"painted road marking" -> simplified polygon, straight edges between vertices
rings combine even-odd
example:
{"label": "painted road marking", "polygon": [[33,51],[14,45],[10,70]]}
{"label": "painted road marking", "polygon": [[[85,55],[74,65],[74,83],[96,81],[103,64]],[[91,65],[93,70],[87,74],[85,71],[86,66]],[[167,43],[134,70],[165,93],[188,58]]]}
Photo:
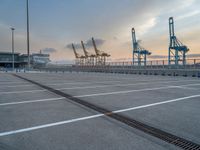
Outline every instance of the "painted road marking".
{"label": "painted road marking", "polygon": [[[92,119],[104,116],[106,116],[106,114],[97,114],[95,115],[94,115],[78,118],[68,120],[52,123],[36,126],[22,129],[15,130],[3,132],[0,133],[0,137],[11,135],[19,133],[27,132],[44,128],[48,128],[50,127],[57,126],[65,124],[67,124],[80,121]],[[199,97],[200,97],[200,95],[194,95],[190,96],[179,98],[174,99],[160,102],[148,104],[134,107],[118,110],[111,112],[114,113],[118,113],[125,112],[138,109],[141,109],[154,106],[170,103],[174,102],[181,101],[188,99]]]}
{"label": "painted road marking", "polygon": [[13,94],[26,93],[33,93],[46,91],[48,90],[28,90],[26,91],[18,91],[4,92],[0,92],[0,94]]}
{"label": "painted road marking", "polygon": [[[101,83],[107,83],[111,82],[114,83],[118,83],[122,81],[104,81],[102,82],[73,82],[69,83],[71,82],[67,83],[57,83],[45,84],[48,85],[66,85],[70,84],[68,85],[75,84],[73,85],[77,84],[82,85],[86,84]],[[2,87],[21,87],[26,86],[24,87],[29,86],[36,86],[33,84],[25,84],[23,85],[10,85],[6,86],[8,85],[4,86]]]}
{"label": "painted road marking", "polygon": [[109,81],[95,82],[79,82],[65,83],[61,83],[49,84],[46,85],[59,85],[72,84],[83,84],[81,85],[87,84],[100,83],[111,83],[109,82],[114,83],[118,83],[122,81],[110,81],[109,79]]}
{"label": "painted road marking", "polygon": [[21,84],[23,85],[15,85],[3,86],[4,87],[23,87],[32,86],[36,86],[34,84],[30,85],[32,84],[23,84],[25,85]]}
{"label": "painted road marking", "polygon": [[[81,87],[65,88],[59,88],[55,90],[60,90],[75,89],[84,89],[97,88],[108,87],[123,86],[127,86],[138,85],[153,84],[151,83],[140,83],[136,84],[120,84],[108,85],[92,86]],[[23,93],[31,93],[31,92],[33,93],[46,91],[48,90],[30,90],[26,91],[18,91],[4,92],[0,92],[0,94],[8,94]],[[181,81],[168,81],[166,82],[153,82],[156,83],[170,83],[179,82],[183,82]],[[189,85],[191,86],[193,84],[188,84]],[[181,84],[179,87],[182,86]],[[186,84],[184,86],[188,85]],[[190,81],[192,80],[187,80]],[[195,83],[194,85],[196,85]],[[171,87],[173,87],[172,85]]]}
{"label": "painted road marking", "polygon": [[120,91],[111,92],[101,93],[89,94],[85,95],[73,96],[78,98],[85,97],[89,97],[102,96],[109,95],[124,94],[136,92],[146,91],[150,91],[163,89],[178,88],[174,86],[166,86],[164,87],[150,88],[136,90],[132,90]]}
{"label": "painted road marking", "polygon": [[174,102],[181,101],[188,99],[200,97],[200,95],[193,95],[191,96],[183,97],[170,100],[159,102],[154,103],[150,104],[143,105],[135,107],[125,109],[114,111],[112,112],[115,113],[119,113],[129,111],[143,108],[152,107],[153,106],[165,104]]}
{"label": "painted road marking", "polygon": [[[92,86],[78,87],[64,88],[60,88],[55,90],[60,90],[75,89],[86,89],[95,88],[110,87],[121,86],[121,87],[125,86],[140,85],[145,85],[152,84],[152,83],[153,82],[145,83],[147,82],[143,83],[136,83],[122,84],[107,85]],[[181,81],[168,81],[164,82],[154,82],[153,84],[156,83],[168,83],[179,82],[183,82]],[[177,86],[177,87],[181,87],[182,85],[181,86]],[[189,84],[187,85],[191,85],[193,84]],[[192,80],[187,80],[190,81]],[[195,83],[194,85],[196,85]]]}
{"label": "painted road marking", "polygon": [[[83,95],[72,96],[77,98],[86,97],[91,97],[102,96],[109,95],[124,94],[136,92],[147,91],[151,91],[164,89],[177,88],[183,88],[180,86],[167,86],[163,87],[151,88],[141,89],[135,90],[119,91],[114,92],[100,93],[91,94]],[[24,101],[18,102],[2,103],[0,103],[0,106],[12,105],[19,104],[25,104],[38,102],[42,102],[53,101],[50,99],[41,99],[39,100]],[[45,91],[49,91],[47,90],[42,90]],[[60,98],[62,99],[63,97]],[[59,100],[60,100],[60,99],[56,99]],[[194,90],[193,88],[192,90]]]}
{"label": "painted road marking", "polygon": [[4,103],[0,103],[0,106],[16,105],[21,104],[34,103],[38,102],[42,102],[53,101],[67,99],[64,97],[60,97],[58,98],[54,98],[44,99],[36,100],[24,101],[16,102]]}
{"label": "painted road marking", "polygon": [[0,83],[2,85],[7,85],[14,84],[18,84],[27,83],[25,82],[15,82],[9,81],[11,82],[4,82]]}

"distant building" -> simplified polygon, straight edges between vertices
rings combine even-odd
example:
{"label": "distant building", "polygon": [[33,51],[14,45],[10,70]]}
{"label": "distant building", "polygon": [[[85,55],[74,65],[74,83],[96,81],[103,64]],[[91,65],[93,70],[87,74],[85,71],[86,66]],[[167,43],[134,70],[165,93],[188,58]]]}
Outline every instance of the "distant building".
{"label": "distant building", "polygon": [[39,53],[33,53],[31,56],[31,64],[35,67],[39,67],[44,66],[48,63],[50,62],[50,57],[49,59],[50,55],[48,54],[42,54],[41,52]]}
{"label": "distant building", "polygon": [[[42,54],[41,52],[39,53],[35,53],[30,55],[30,60],[32,68],[33,67],[39,67],[44,66],[48,63],[50,62],[49,54]],[[12,66],[12,53],[10,52],[0,52],[0,67],[3,68],[11,68]],[[14,56],[15,68],[25,68],[27,66],[28,58],[27,54],[14,53]]]}
{"label": "distant building", "polygon": [[[0,67],[7,68],[11,68],[12,66],[12,60],[13,62],[12,53],[10,52],[0,52]],[[27,56],[26,59],[22,59],[20,53],[14,53],[14,60],[15,66],[16,68],[25,67],[25,66],[27,63]]]}

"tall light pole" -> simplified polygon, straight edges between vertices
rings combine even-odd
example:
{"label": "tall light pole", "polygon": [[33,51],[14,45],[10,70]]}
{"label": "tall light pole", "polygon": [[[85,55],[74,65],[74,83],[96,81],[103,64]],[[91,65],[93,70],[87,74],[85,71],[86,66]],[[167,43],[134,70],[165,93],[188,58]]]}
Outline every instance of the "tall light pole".
{"label": "tall light pole", "polygon": [[11,28],[12,34],[12,68],[13,72],[15,67],[14,65],[15,65],[14,61],[15,63],[14,52],[14,32],[15,28]]}
{"label": "tall light pole", "polygon": [[27,18],[27,49],[28,63],[28,70],[30,70],[30,47],[29,34],[29,0],[26,0],[26,4]]}

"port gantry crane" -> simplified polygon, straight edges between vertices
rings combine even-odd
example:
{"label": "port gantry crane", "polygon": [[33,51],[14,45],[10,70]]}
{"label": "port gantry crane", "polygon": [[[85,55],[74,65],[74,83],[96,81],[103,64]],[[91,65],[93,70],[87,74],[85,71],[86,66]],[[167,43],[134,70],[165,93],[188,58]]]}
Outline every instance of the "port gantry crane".
{"label": "port gantry crane", "polygon": [[75,62],[76,65],[84,65],[85,60],[85,56],[78,54],[73,43],[72,44],[72,48],[76,59]]}
{"label": "port gantry crane", "polygon": [[98,50],[94,39],[92,36],[92,41],[96,55],[96,65],[106,65],[106,58],[109,57],[110,57],[110,55],[102,51]]}
{"label": "port gantry crane", "polygon": [[95,65],[95,59],[96,55],[92,54],[89,53],[86,49],[83,41],[81,41],[81,43],[85,56],[85,64],[88,65]]}
{"label": "port gantry crane", "polygon": [[186,54],[189,50],[187,46],[182,44],[177,38],[175,35],[174,28],[174,22],[173,17],[170,17],[169,20],[169,30],[170,42],[169,46],[168,63],[170,65],[172,65],[172,63],[175,65],[179,65],[179,61],[180,63],[181,61],[184,66],[186,63]]}
{"label": "port gantry crane", "polygon": [[138,65],[139,66],[143,65],[142,64],[142,62],[145,67],[146,65],[147,59],[147,55],[151,55],[151,52],[150,52],[144,48],[140,46],[140,45],[136,38],[136,33],[134,28],[132,28],[132,35],[133,51],[133,64],[134,66],[136,62]]}

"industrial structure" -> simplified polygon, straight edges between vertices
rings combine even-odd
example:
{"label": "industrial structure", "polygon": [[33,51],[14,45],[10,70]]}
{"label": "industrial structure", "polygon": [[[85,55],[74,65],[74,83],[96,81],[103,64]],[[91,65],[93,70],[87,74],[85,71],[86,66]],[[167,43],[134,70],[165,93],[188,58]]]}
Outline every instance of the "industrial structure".
{"label": "industrial structure", "polygon": [[187,46],[183,45],[177,38],[175,35],[174,28],[174,22],[173,17],[170,17],[169,20],[169,35],[170,40],[169,49],[168,60],[168,64],[170,65],[175,64],[173,65],[178,65],[182,63],[182,65],[185,65],[186,63],[186,54],[189,50]]}
{"label": "industrial structure", "polygon": [[139,66],[143,65],[146,66],[147,58],[148,55],[151,55],[151,52],[150,52],[144,48],[140,46],[139,42],[137,41],[136,36],[135,30],[136,29],[132,28],[132,35],[133,51],[133,65],[137,64]]}
{"label": "industrial structure", "polygon": [[[50,55],[48,54],[44,54],[40,52],[41,53],[34,53],[30,55],[30,59],[31,67],[42,67],[46,65],[46,64],[50,62],[50,57],[49,59]],[[0,68],[6,68],[10,69],[12,68],[13,58],[13,53],[11,52],[4,52],[0,51]],[[22,54],[15,52],[14,55],[14,68],[26,68],[28,65],[28,55],[26,54]]]}
{"label": "industrial structure", "polygon": [[102,65],[106,65],[107,58],[111,56],[107,53],[106,53],[103,51],[98,50],[95,42],[94,38],[92,38],[92,42],[95,52],[95,54],[90,54],[86,49],[83,41],[81,41],[82,48],[84,53],[84,55],[80,55],[79,52],[78,54],[73,43],[72,44],[72,48],[76,59],[75,62],[76,65],[87,66]]}
{"label": "industrial structure", "polygon": [[[181,43],[181,41],[179,41],[175,34],[174,23],[173,17],[170,17],[169,20],[169,38],[170,40],[169,45],[168,56],[168,60],[166,60],[169,66],[173,65],[177,66],[178,65],[186,65],[186,55],[189,50],[187,46]],[[97,49],[97,46],[93,37],[92,38],[92,43],[94,48],[95,54],[90,54],[86,49],[83,41],[81,41],[82,49],[83,49],[84,55],[82,55],[78,54],[73,44],[72,45],[73,50],[75,55],[76,61],[76,65],[98,65],[106,65],[107,59],[107,58],[111,56],[109,54],[104,52]],[[146,66],[147,64],[147,57],[152,54],[151,53],[150,51],[144,48],[140,45],[140,41],[136,39],[136,32],[134,28],[133,27],[131,31],[132,35],[132,42],[133,46],[132,55],[132,61],[131,63],[135,66]],[[165,62],[161,63],[164,64],[164,63]]]}
{"label": "industrial structure", "polygon": [[43,52],[40,50],[40,53],[34,53],[30,55],[30,62],[32,66],[36,68],[37,67],[42,67],[46,66],[46,64],[50,62],[50,55],[48,54],[41,53]]}
{"label": "industrial structure", "polygon": [[106,53],[103,51],[98,50],[94,39],[92,36],[92,41],[96,55],[96,65],[105,65],[106,63],[107,58],[111,56],[107,53]]}
{"label": "industrial structure", "polygon": [[72,44],[72,48],[76,59],[75,60],[75,64],[78,65],[84,65],[85,63],[85,59],[86,57],[82,55],[78,54],[73,43]]}
{"label": "industrial structure", "polygon": [[89,53],[86,49],[83,41],[81,41],[81,43],[85,56],[85,65],[95,65],[95,61],[96,55],[92,54]]}

